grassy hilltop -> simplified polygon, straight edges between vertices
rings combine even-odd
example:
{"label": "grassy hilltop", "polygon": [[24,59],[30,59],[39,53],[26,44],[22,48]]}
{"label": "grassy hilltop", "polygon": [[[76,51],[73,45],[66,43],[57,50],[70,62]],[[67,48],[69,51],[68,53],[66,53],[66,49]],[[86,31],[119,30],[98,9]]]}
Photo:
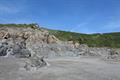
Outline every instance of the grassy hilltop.
{"label": "grassy hilltop", "polygon": [[55,36],[61,40],[66,41],[71,40],[75,42],[79,42],[81,44],[86,44],[91,47],[109,47],[116,48],[120,48],[120,32],[113,33],[109,33],[99,34],[100,33],[94,34],[86,34],[71,32],[62,31],[56,30],[49,30],[51,34],[55,35]]}
{"label": "grassy hilltop", "polygon": [[25,28],[29,28],[27,27],[34,28],[38,28],[39,26],[38,27],[36,23],[31,23],[33,24],[0,24],[0,27],[14,27]]}
{"label": "grassy hilltop", "polygon": [[[46,29],[48,30],[50,34],[54,35],[59,39],[63,41],[71,41],[71,40],[75,42],[79,42],[81,44],[86,44],[91,47],[109,47],[116,48],[120,48],[120,32],[110,33],[98,34],[100,33],[94,34],[86,34],[71,32],[62,31],[58,30],[54,30]],[[0,27],[23,27],[25,28],[30,27],[34,29],[37,29],[35,28],[39,29],[39,25],[38,25],[34,23],[32,24],[0,24]]]}

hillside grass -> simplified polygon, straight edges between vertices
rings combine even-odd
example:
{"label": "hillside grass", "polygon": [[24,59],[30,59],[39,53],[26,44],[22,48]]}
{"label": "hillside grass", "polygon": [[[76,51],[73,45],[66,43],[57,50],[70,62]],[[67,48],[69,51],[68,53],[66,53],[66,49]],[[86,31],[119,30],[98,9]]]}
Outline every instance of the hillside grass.
{"label": "hillside grass", "polygon": [[39,27],[35,25],[39,25],[35,23],[31,23],[33,24],[0,24],[0,27],[12,27],[25,28],[30,28],[28,27],[33,28],[37,28]]}
{"label": "hillside grass", "polygon": [[54,30],[49,30],[50,34],[52,34],[56,36],[58,38],[63,41],[70,41],[79,42],[81,44],[86,44],[90,47],[109,47],[116,48],[120,48],[120,32],[113,33],[109,33],[99,34],[100,33],[96,34],[86,34],[71,32],[64,31]]}

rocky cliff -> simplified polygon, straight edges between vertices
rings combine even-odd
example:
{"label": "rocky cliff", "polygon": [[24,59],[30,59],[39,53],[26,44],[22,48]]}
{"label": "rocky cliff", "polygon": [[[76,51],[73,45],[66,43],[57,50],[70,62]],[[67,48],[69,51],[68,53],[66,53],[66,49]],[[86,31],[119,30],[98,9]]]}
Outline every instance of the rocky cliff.
{"label": "rocky cliff", "polygon": [[95,56],[104,58],[109,59],[114,59],[112,58],[119,60],[120,52],[120,50],[119,49],[103,48],[91,48],[86,45],[77,43],[78,42],[74,43],[73,41],[61,41],[54,36],[55,35],[50,35],[48,31],[45,29],[40,28],[22,27],[14,27],[16,26],[11,27],[7,27],[3,26],[5,27],[0,27],[0,56],[6,56],[13,55],[17,57],[28,57],[26,58],[33,56],[35,54],[37,54],[39,56],[45,56],[46,58],[57,57],[68,57],[85,56]]}

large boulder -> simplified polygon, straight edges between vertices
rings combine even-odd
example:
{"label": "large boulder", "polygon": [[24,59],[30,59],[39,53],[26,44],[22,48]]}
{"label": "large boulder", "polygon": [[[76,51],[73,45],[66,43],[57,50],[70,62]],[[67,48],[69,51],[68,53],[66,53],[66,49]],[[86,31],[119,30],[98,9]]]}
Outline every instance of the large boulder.
{"label": "large boulder", "polygon": [[27,58],[31,56],[31,53],[26,46],[26,40],[29,36],[29,33],[23,32],[19,33],[21,32],[17,33],[19,32],[13,34],[8,32],[0,32],[0,39],[1,37],[0,46],[0,56],[5,56],[9,54],[10,52],[10,54],[15,56],[18,57]]}
{"label": "large boulder", "polygon": [[9,47],[8,44],[9,43],[1,43],[0,48],[0,56],[6,56],[7,55],[7,51]]}
{"label": "large boulder", "polygon": [[59,40],[53,35],[48,35],[47,39],[47,43],[57,43]]}
{"label": "large boulder", "polygon": [[31,57],[29,59],[26,63],[24,67],[27,71],[30,70],[34,69],[33,68],[37,70],[42,67],[44,67],[48,65],[46,61],[44,60],[44,56],[42,57],[40,57],[35,54],[36,55],[34,55]]}

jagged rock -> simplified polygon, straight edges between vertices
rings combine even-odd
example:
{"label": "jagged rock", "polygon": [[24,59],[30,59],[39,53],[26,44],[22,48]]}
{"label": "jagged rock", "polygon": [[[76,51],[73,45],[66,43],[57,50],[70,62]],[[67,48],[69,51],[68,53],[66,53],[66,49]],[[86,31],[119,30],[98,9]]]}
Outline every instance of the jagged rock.
{"label": "jagged rock", "polygon": [[17,57],[26,58],[31,57],[31,52],[27,49],[26,44],[25,42],[21,42],[17,43],[14,43],[13,48],[13,55],[15,55]]}
{"label": "jagged rock", "polygon": [[74,44],[74,42],[72,41],[68,41],[68,44]]}
{"label": "jagged rock", "polygon": [[0,32],[0,39],[2,39],[5,34],[4,32]]}
{"label": "jagged rock", "polygon": [[8,33],[4,33],[6,34],[2,37],[5,39],[6,39],[10,38],[10,34]]}
{"label": "jagged rock", "polygon": [[29,59],[28,63],[27,61],[24,67],[27,71],[33,69],[31,68],[35,68],[37,70],[42,67],[48,66],[47,65],[47,63],[44,59],[44,55],[43,57],[39,57],[35,55],[30,58]]}
{"label": "jagged rock", "polygon": [[76,42],[75,45],[74,43],[75,48],[79,48],[80,44]]}
{"label": "jagged rock", "polygon": [[[23,46],[23,44],[18,45],[20,44],[14,44],[12,47],[9,43],[5,42],[2,42],[0,46],[0,56],[5,56],[10,53],[11,55],[15,55],[17,57],[25,57],[23,58],[28,57],[32,56],[31,55],[30,51],[26,48]],[[11,51],[12,51],[12,52],[11,53]]]}
{"label": "jagged rock", "polygon": [[[54,35],[50,35],[48,31],[44,29],[23,28],[11,27],[3,27],[1,28],[0,29],[0,45],[1,43],[0,52],[1,52],[0,55],[6,55],[8,53],[18,57],[29,57],[33,55],[34,54],[36,54],[40,56],[45,56],[49,58],[50,57],[60,57],[71,56],[69,57],[78,56],[97,56],[105,58],[109,57],[110,49],[106,48],[91,48],[84,44],[75,43],[72,41],[66,41],[64,42],[57,39]],[[112,55],[112,57],[114,56],[118,56],[113,58],[118,58],[120,53],[120,51],[117,51],[118,54]],[[7,42],[8,44],[8,46],[1,44],[4,43]]]}
{"label": "jagged rock", "polygon": [[7,55],[8,45],[8,43],[2,43],[0,46],[0,56],[4,56]]}
{"label": "jagged rock", "polygon": [[26,44],[26,40],[29,36],[27,32],[19,32],[19,31],[14,33],[13,35],[13,33],[9,33],[9,31],[5,32],[4,30],[4,32],[0,32],[0,36],[2,37],[0,44],[1,42],[0,49],[0,56],[5,56],[10,53],[11,55],[15,55],[17,57],[25,57],[23,58],[27,57],[30,57],[31,55],[30,51],[27,49]]}
{"label": "jagged rock", "polygon": [[32,33],[28,31],[29,32],[24,32],[23,38],[26,39],[28,39]]}
{"label": "jagged rock", "polygon": [[118,52],[114,49],[110,49],[108,54],[107,59],[118,59],[120,55],[119,52]]}
{"label": "jagged rock", "polygon": [[49,35],[47,39],[47,43],[57,43],[58,39],[54,36],[53,35]]}

